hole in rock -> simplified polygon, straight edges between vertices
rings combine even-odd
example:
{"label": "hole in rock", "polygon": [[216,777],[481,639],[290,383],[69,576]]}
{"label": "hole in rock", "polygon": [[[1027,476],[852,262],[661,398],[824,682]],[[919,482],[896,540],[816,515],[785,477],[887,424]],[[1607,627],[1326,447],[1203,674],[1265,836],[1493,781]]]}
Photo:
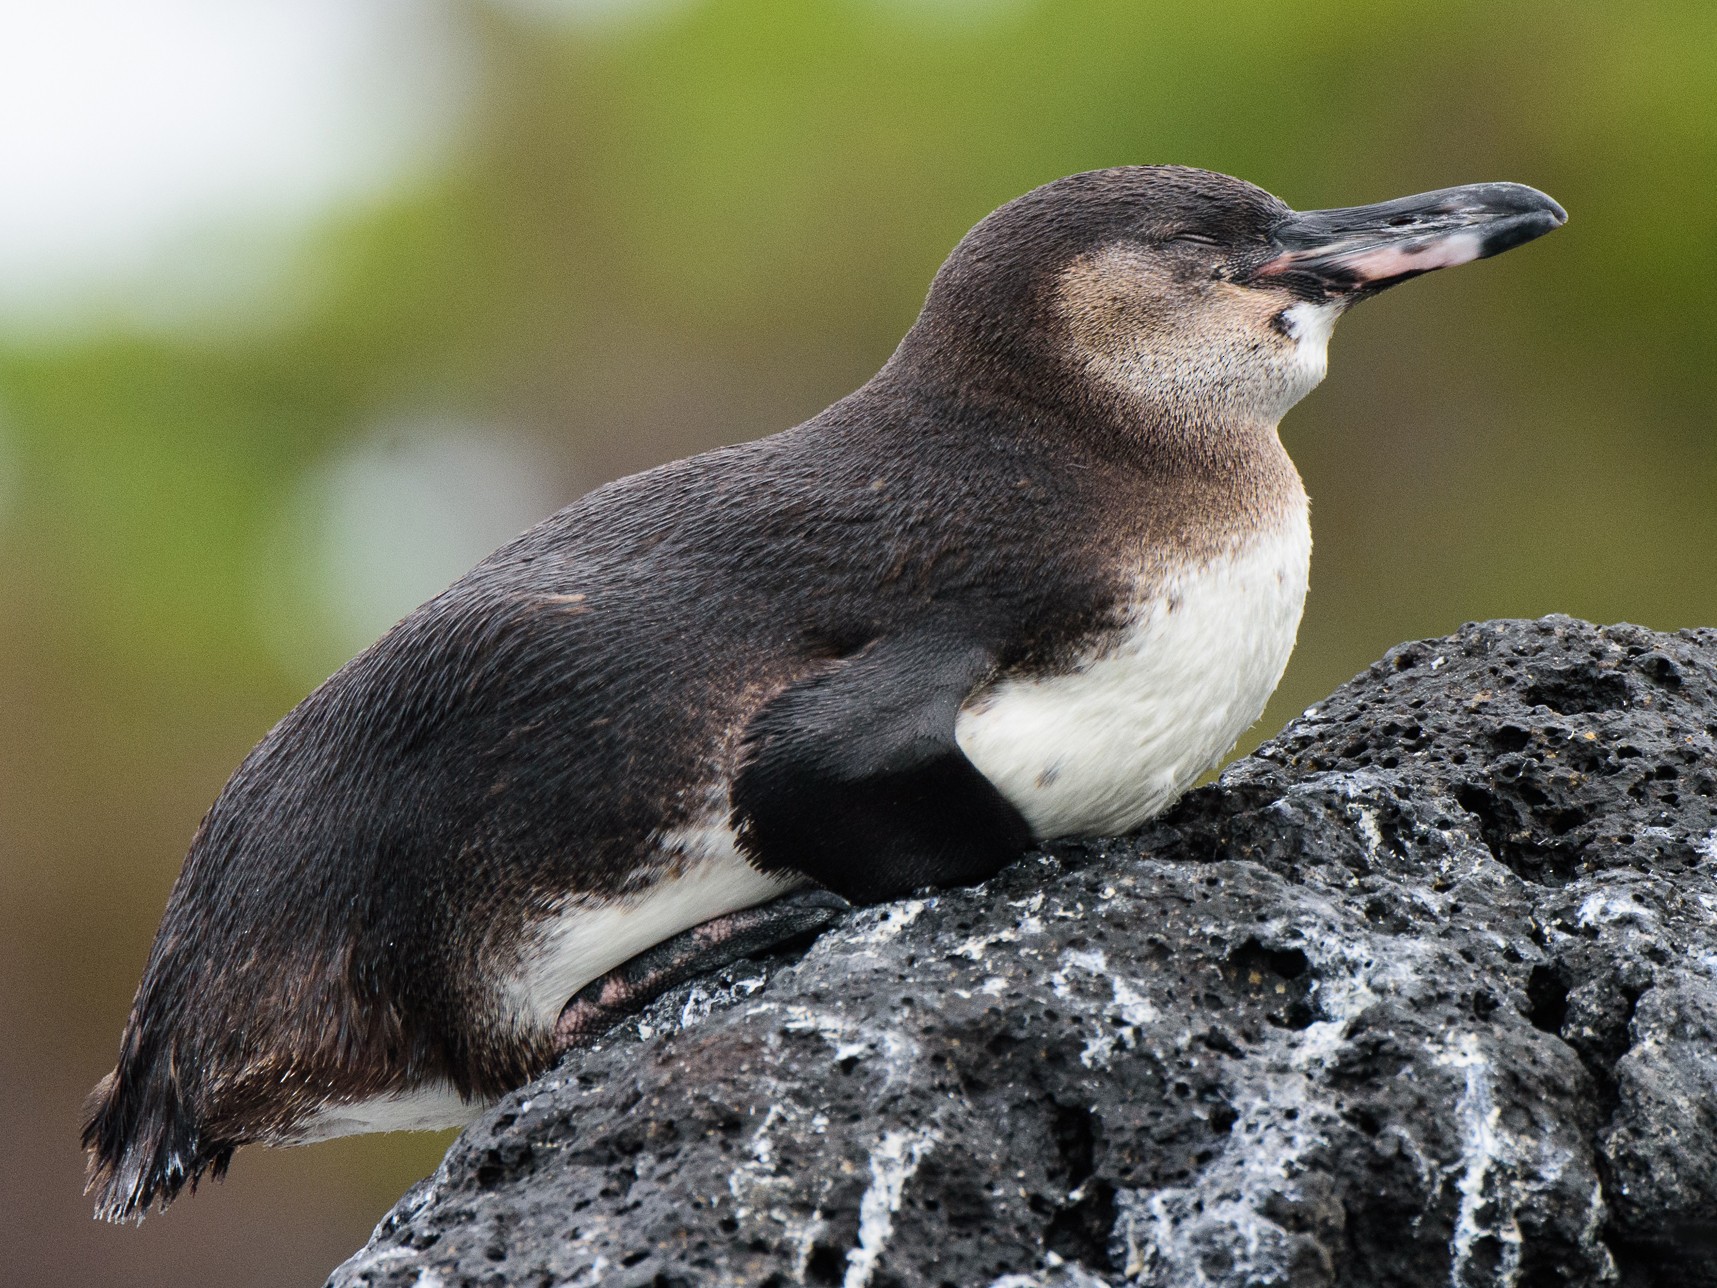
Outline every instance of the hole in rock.
{"label": "hole in rock", "polygon": [[1253,973],[1269,974],[1285,980],[1297,979],[1307,971],[1309,962],[1304,952],[1298,949],[1275,949],[1264,946],[1254,938],[1246,941],[1228,957],[1230,967],[1245,977]]}
{"label": "hole in rock", "polygon": [[841,1250],[818,1243],[813,1248],[806,1264],[806,1283],[818,1285],[837,1285],[842,1283],[844,1277],[845,1257]]}
{"label": "hole in rock", "polygon": [[1303,1029],[1320,1018],[1309,997],[1312,979],[1306,954],[1297,948],[1270,948],[1253,937],[1228,954],[1225,972],[1244,994],[1256,997],[1272,1005],[1265,1017],[1275,1026],[1296,1030]]}
{"label": "hole in rock", "polygon": [[1527,985],[1528,1008],[1526,1018],[1539,1030],[1552,1034],[1559,1034],[1567,1015],[1569,986],[1556,970],[1540,963],[1530,970]]}
{"label": "hole in rock", "polygon": [[1100,1273],[1109,1273],[1112,1269],[1108,1254],[1109,1237],[1116,1220],[1113,1186],[1101,1180],[1091,1180],[1086,1183],[1082,1197],[1076,1202],[1058,1211],[1049,1222],[1044,1235],[1045,1248],[1065,1259]]}
{"label": "hole in rock", "polygon": [[1642,672],[1661,686],[1672,691],[1680,688],[1682,684],[1682,674],[1679,666],[1667,656],[1661,653],[1650,653],[1639,659],[1637,665]]}
{"label": "hole in rock", "polygon": [[1626,679],[1615,672],[1602,670],[1593,665],[1535,674],[1522,696],[1527,705],[1542,705],[1561,715],[1587,714],[1625,707],[1628,703],[1628,687]]}
{"label": "hole in rock", "polygon": [[1491,742],[1498,751],[1506,753],[1519,752],[1529,744],[1532,736],[1529,730],[1516,725],[1500,725],[1491,733]]}

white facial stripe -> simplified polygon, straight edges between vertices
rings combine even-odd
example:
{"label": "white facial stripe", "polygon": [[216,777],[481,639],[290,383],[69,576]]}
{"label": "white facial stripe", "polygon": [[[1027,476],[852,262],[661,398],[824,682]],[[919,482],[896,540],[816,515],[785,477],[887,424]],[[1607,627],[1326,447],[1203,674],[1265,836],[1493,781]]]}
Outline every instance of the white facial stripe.
{"label": "white facial stripe", "polygon": [[1308,345],[1327,346],[1335,322],[1343,310],[1342,304],[1327,302],[1299,302],[1287,308],[1282,315],[1288,327],[1290,336],[1303,346]]}
{"label": "white facial stripe", "polygon": [[1327,370],[1327,348],[1335,322],[1345,307],[1341,302],[1299,302],[1285,309],[1281,315],[1290,336],[1295,342],[1294,361],[1296,384],[1307,392],[1321,381]]}

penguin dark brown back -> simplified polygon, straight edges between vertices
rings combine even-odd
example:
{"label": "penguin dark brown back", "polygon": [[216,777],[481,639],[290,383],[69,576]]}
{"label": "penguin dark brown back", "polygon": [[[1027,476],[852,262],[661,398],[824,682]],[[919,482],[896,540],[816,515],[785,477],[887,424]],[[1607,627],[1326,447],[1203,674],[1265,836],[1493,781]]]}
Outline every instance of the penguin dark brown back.
{"label": "penguin dark brown back", "polygon": [[875,379],[811,420],[776,436],[667,465],[597,489],[486,559],[308,696],[246,757],[197,830],[137,991],[116,1069],[95,1090],[84,1135],[100,1215],[132,1217],[226,1166],[237,1146],[458,1123],[547,1066],[609,1009],[694,968],[827,919],[831,892],[858,901],[986,878],[1040,838],[1125,830],[1161,810],[1234,744],[1278,682],[1297,629],[1309,555],[1305,494],[1275,431],[1279,416],[1322,378],[1329,327],[1347,305],[1411,275],[1505,250],[1564,222],[1554,201],[1518,184],[1478,184],[1364,208],[1298,214],[1253,185],[1194,169],[1138,166],[1076,175],[1028,193],[981,221],[938,272],[921,316]]}

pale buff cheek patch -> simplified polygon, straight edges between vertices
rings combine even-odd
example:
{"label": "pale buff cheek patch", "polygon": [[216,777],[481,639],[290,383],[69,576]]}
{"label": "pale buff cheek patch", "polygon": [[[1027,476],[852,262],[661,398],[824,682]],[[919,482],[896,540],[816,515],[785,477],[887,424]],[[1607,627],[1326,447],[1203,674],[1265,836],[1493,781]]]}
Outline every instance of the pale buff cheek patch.
{"label": "pale buff cheek patch", "polygon": [[1087,361],[1088,374],[1141,404],[1172,404],[1180,413],[1273,424],[1325,376],[1328,337],[1341,306],[1300,304],[1285,290],[1220,282],[1198,291],[1169,275],[1134,248],[1114,246],[1075,261],[1062,274],[1056,302],[1071,341]]}

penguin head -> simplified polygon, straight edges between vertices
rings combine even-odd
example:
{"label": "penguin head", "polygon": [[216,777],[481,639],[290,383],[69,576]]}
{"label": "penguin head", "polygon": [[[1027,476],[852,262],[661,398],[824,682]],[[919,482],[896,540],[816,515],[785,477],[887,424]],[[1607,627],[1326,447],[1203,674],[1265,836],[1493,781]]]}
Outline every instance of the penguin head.
{"label": "penguin head", "polygon": [[1485,183],[1435,191],[1367,206],[1299,212],[1254,185],[1220,174],[1182,167],[1154,166],[1097,170],[1048,183],[990,214],[965,237],[938,274],[924,312],[932,330],[995,373],[1012,370],[1031,383],[1126,405],[1178,422],[1220,420],[1271,425],[1324,377],[1328,337],[1337,317],[1355,302],[1422,273],[1499,253],[1558,227],[1567,216],[1550,197],[1517,183]]}

